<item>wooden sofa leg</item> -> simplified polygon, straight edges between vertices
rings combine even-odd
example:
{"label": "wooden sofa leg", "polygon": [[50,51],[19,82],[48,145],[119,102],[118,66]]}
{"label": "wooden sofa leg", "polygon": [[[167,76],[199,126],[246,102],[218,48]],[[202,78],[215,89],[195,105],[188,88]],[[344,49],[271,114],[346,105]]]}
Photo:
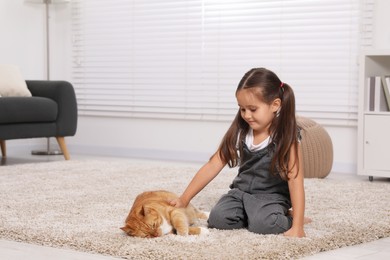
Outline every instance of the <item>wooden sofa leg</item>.
{"label": "wooden sofa leg", "polygon": [[6,157],[6,147],[5,140],[0,140],[0,144],[1,148],[2,157]]}
{"label": "wooden sofa leg", "polygon": [[69,160],[70,158],[69,152],[68,152],[65,141],[64,137],[56,137],[57,141],[64,156],[65,160]]}

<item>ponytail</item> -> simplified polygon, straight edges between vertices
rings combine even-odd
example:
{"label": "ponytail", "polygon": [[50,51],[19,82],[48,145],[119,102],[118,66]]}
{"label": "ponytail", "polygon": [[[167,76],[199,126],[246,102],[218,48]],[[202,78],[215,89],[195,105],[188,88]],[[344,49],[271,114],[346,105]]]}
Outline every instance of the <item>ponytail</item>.
{"label": "ponytail", "polygon": [[[272,172],[278,172],[281,177],[286,180],[288,179],[288,173],[292,171],[292,169],[295,165],[299,165],[298,148],[297,144],[298,136],[298,131],[295,114],[295,98],[293,90],[288,84],[281,82],[279,93],[281,101],[281,107],[274,119],[269,130],[272,134],[272,139],[275,145],[275,152],[271,162],[271,168]],[[291,147],[294,147],[295,161],[290,169],[289,167],[290,156]]]}

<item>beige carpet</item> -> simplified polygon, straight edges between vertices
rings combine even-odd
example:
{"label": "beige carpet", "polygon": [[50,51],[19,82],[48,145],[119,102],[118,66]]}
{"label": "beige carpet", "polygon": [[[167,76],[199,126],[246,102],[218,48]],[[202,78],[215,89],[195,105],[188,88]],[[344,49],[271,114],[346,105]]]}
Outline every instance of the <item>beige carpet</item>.
{"label": "beige carpet", "polygon": [[[209,235],[181,237],[172,235],[154,239],[142,239],[125,236],[120,229],[135,196],[145,190],[165,189],[181,193],[197,169],[191,166],[171,166],[174,164],[142,164],[128,161],[86,161],[67,161],[9,166],[0,166],[0,238],[56,247],[76,249],[80,251],[93,252],[131,259],[283,259],[289,258],[294,259],[319,252],[370,241],[390,236],[390,182],[347,181],[307,179],[305,183],[307,200],[307,215],[313,218],[313,223],[306,226],[307,238],[301,239],[286,238],[279,235],[256,235],[245,230],[225,231],[211,229]],[[235,170],[225,170],[203,191],[192,202],[201,209],[209,211],[212,206],[227,189],[235,174]]]}

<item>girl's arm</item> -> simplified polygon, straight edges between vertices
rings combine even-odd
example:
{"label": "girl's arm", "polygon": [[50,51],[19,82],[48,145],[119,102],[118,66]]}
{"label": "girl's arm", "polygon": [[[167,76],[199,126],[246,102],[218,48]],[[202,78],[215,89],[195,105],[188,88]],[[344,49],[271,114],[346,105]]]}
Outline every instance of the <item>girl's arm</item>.
{"label": "girl's arm", "polygon": [[217,151],[212,157],[206,164],[202,166],[193,178],[189,185],[187,187],[183,194],[177,199],[170,202],[171,205],[177,207],[185,207],[189,204],[193,197],[197,194],[210,182],[215,178],[224,167],[227,164],[222,161]]}
{"label": "girl's arm", "polygon": [[[285,236],[298,237],[305,237],[304,226],[305,199],[304,184],[303,162],[302,155],[301,147],[298,143],[298,152],[299,166],[294,164],[293,170],[289,174],[289,178],[288,183],[292,205],[292,213],[293,221],[292,226],[289,230],[284,233]],[[290,153],[290,161],[291,167],[295,160],[295,153],[294,151],[295,147],[293,146]]]}

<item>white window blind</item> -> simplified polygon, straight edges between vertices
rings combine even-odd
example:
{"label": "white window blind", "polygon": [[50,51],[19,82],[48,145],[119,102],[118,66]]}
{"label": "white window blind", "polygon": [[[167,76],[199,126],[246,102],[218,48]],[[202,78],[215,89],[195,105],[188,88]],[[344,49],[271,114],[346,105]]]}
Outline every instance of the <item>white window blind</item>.
{"label": "white window blind", "polygon": [[73,62],[72,75],[81,115],[210,120],[232,120],[238,109],[234,95],[238,82],[246,71],[253,67],[266,67],[277,73],[281,80],[291,85],[295,90],[298,114],[312,118],[326,124],[355,125],[357,118],[358,67],[357,62],[360,41],[359,28],[360,1],[347,0],[183,0],[72,0]]}

